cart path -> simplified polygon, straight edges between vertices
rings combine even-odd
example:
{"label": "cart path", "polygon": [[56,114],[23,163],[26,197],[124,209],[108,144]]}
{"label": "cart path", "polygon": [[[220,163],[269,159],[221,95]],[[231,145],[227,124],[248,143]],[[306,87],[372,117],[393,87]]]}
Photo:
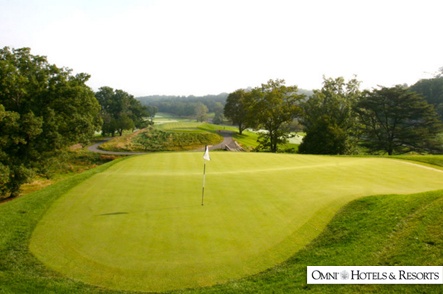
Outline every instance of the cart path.
{"label": "cart path", "polygon": [[[227,146],[232,149],[236,149],[236,146],[234,141],[232,137],[232,135],[236,133],[237,132],[231,131],[227,131],[221,130],[217,133],[222,136],[223,136],[223,141],[220,143],[216,145],[209,147],[209,150],[223,149]],[[202,148],[193,151],[204,151],[205,149],[203,146]]]}
{"label": "cart path", "polygon": [[[232,134],[237,133],[233,131],[227,131],[221,130],[217,133],[223,136],[223,141],[220,143],[209,148],[209,150],[223,149],[227,146],[232,149],[236,150],[236,146],[234,141],[232,137]],[[107,151],[98,149],[99,146],[104,143],[112,139],[113,138],[108,138],[93,145],[86,148],[90,151],[98,153],[114,155],[134,155],[147,154],[152,152],[125,152]],[[204,151],[204,147],[201,148],[193,151]]]}
{"label": "cart path", "polygon": [[113,138],[108,138],[93,145],[86,148],[90,151],[98,153],[114,155],[135,155],[146,154],[150,152],[123,152],[107,151],[98,149],[99,146],[104,143],[112,139]]}

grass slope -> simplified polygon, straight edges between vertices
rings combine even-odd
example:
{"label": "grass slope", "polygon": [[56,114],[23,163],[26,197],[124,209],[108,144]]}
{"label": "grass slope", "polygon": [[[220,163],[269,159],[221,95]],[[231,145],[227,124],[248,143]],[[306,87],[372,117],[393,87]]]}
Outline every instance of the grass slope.
{"label": "grass slope", "polygon": [[91,291],[102,292],[97,287],[89,286],[68,279],[48,269],[29,252],[29,245],[32,232],[45,213],[55,200],[76,186],[94,175],[102,172],[111,166],[125,159],[125,158],[105,164],[70,178],[41,190],[7,203],[0,205],[0,293],[78,293],[82,292],[87,293]]}
{"label": "grass slope", "polygon": [[285,260],[307,244],[320,233],[337,211],[349,201],[367,195],[393,193],[413,193],[441,188],[443,173],[387,159],[266,154],[224,153],[213,153],[207,167],[206,206],[200,207],[202,162],[200,153],[161,153],[132,158],[88,179],[57,200],[40,222],[33,234],[31,249],[44,263],[68,276],[108,288],[159,291],[177,288],[208,286],[257,273]]}
{"label": "grass slope", "polygon": [[[442,285],[306,285],[306,265],[441,265],[443,261],[442,201],[443,191],[436,191],[403,196],[391,195],[384,195],[361,198],[350,203],[338,213],[320,236],[285,262],[260,274],[243,279],[212,287],[180,291],[173,293],[360,293],[442,293]],[[29,240],[34,227],[55,200],[80,183],[114,164],[114,162],[94,169],[12,202],[0,205],[0,293],[133,293],[112,290],[91,286],[78,281],[69,279],[48,269],[35,259],[28,249]]]}
{"label": "grass slope", "polygon": [[420,162],[424,164],[425,165],[430,166],[436,168],[443,169],[443,156],[439,155],[397,155],[390,157],[393,158],[402,159],[404,160]]}
{"label": "grass slope", "polygon": [[[193,130],[193,127],[184,127],[180,129],[178,126],[175,130],[162,127],[156,128],[149,127],[137,132],[119,137],[116,137],[100,146],[99,148],[107,151],[140,152],[165,151],[176,151],[193,150],[201,148],[207,145],[215,145],[223,141],[223,137],[214,133],[196,129],[196,131],[189,131],[189,129]],[[159,126],[170,125],[181,125],[198,124],[196,123],[169,123]]]}
{"label": "grass slope", "polygon": [[209,288],[185,291],[181,293],[340,293],[443,293],[443,285],[306,285],[306,269],[307,265],[327,266],[440,266],[443,262],[443,190],[407,195],[384,195],[364,197],[351,202],[339,211],[320,236],[285,262],[260,274],[230,283]]}

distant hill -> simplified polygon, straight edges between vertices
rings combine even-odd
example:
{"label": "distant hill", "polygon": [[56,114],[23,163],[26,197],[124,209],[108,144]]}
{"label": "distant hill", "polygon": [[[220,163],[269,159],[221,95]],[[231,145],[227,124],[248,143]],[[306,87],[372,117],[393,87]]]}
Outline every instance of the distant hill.
{"label": "distant hill", "polygon": [[148,106],[156,106],[159,112],[164,112],[174,114],[180,116],[191,116],[195,115],[195,110],[199,105],[203,104],[207,107],[209,112],[215,112],[217,108],[222,108],[225,104],[229,93],[223,93],[216,95],[194,96],[193,95],[187,96],[177,96],[159,95],[155,95],[140,97],[135,98],[140,101],[143,105]]}
{"label": "distant hill", "polygon": [[188,96],[161,95],[152,95],[148,96],[136,97],[136,99],[140,101],[142,104],[147,105],[152,105],[151,103],[159,101],[170,101],[193,102],[201,102],[205,101],[212,100],[215,102],[219,102],[223,104],[226,102],[226,98],[228,97],[229,93],[220,93],[222,94],[214,95],[196,96],[192,95]]}
{"label": "distant hill", "polygon": [[[217,95],[193,96],[195,95],[185,96],[163,95],[155,95],[136,97],[144,106],[156,106],[159,112],[164,112],[174,114],[180,116],[194,116],[196,107],[201,103],[207,107],[209,112],[216,112],[216,110],[225,105],[229,93],[221,93]],[[308,97],[314,94],[312,90],[299,89],[298,93],[304,94]],[[248,91],[253,89],[249,87],[244,90]]]}
{"label": "distant hill", "polygon": [[[217,95],[194,96],[194,95],[187,96],[165,95],[153,95],[136,97],[142,104],[147,105],[153,105],[154,102],[163,101],[169,101],[192,102],[201,102],[205,104],[204,101],[212,100],[215,102],[219,102],[224,105],[229,94],[229,93],[224,92]],[[303,94],[307,96],[311,96],[314,92],[312,90],[298,89],[298,93]],[[253,89],[249,87],[244,90],[249,91]]]}

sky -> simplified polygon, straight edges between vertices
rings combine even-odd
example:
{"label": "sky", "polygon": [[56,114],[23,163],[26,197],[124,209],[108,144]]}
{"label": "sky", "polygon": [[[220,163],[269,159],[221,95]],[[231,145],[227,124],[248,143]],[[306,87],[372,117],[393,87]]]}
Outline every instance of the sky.
{"label": "sky", "polygon": [[31,47],[31,54],[47,56],[49,63],[73,69],[74,73],[84,72],[91,75],[88,85],[95,91],[104,86],[121,89],[136,97],[151,95],[200,95],[229,93],[241,88],[257,87],[271,79],[284,79],[287,85],[295,85],[303,89],[318,89],[322,87],[323,76],[335,78],[341,76],[348,80],[356,75],[363,89],[371,89],[379,85],[388,87],[404,83],[411,85],[424,78],[431,78],[443,64],[443,24],[441,17],[443,2],[426,0],[414,1],[373,0],[369,1],[317,0],[293,1],[275,0],[266,1],[256,0],[161,0],[157,1],[125,0],[0,0],[0,46],[14,48]]}

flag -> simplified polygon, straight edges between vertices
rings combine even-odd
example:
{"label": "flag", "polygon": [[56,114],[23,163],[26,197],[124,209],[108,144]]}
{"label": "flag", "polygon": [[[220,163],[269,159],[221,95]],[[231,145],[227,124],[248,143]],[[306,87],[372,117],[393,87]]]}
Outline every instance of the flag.
{"label": "flag", "polygon": [[205,151],[205,153],[203,157],[204,159],[210,161],[209,152],[209,148],[206,144]]}

